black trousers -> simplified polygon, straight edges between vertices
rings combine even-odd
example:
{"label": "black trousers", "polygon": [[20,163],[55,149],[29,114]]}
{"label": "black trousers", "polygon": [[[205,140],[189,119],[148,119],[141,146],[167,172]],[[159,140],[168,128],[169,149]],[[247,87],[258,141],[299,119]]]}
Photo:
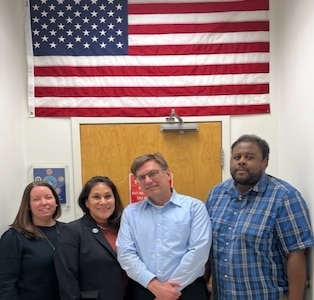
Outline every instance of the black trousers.
{"label": "black trousers", "polygon": [[[199,277],[192,283],[186,287],[181,291],[182,294],[179,299],[182,300],[209,300],[209,293],[207,287],[206,282],[204,277]],[[155,295],[141,285],[134,281],[130,279],[129,280],[126,290],[126,295],[125,300],[155,300]]]}

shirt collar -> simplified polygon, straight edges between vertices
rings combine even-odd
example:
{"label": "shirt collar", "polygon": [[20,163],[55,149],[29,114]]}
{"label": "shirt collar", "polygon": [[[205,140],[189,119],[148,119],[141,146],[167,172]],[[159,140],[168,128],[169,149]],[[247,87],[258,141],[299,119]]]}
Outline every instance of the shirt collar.
{"label": "shirt collar", "polygon": [[264,172],[260,179],[255,185],[252,189],[254,191],[258,193],[262,193],[266,190],[269,179],[269,176],[265,173]]}
{"label": "shirt collar", "polygon": [[[257,193],[262,193],[266,190],[269,179],[269,175],[264,172],[258,182],[248,191],[245,194],[251,191],[253,191]],[[236,183],[237,182],[233,181],[233,189],[237,191]]]}

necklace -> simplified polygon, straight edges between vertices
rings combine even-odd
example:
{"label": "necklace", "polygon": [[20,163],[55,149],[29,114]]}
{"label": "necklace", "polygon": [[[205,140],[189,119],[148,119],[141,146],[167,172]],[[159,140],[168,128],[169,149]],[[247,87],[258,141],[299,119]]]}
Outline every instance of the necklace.
{"label": "necklace", "polygon": [[111,227],[110,226],[106,227],[101,225],[97,223],[96,222],[97,227],[98,227],[102,230],[106,231],[111,229]]}
{"label": "necklace", "polygon": [[[45,234],[41,229],[37,226],[38,229],[48,243],[54,252],[55,248],[55,247]],[[59,232],[58,227],[56,222],[55,227],[55,229],[58,236]]]}

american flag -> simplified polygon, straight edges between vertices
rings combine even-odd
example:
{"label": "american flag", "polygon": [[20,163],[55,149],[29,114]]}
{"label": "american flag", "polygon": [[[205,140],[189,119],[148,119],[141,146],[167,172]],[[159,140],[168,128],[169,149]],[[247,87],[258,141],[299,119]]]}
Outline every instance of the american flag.
{"label": "american flag", "polygon": [[269,113],[269,0],[91,0],[25,0],[26,22],[26,35],[29,72],[29,116],[48,117],[79,117],[119,116],[154,117],[167,116],[174,107],[179,116],[228,115]]}

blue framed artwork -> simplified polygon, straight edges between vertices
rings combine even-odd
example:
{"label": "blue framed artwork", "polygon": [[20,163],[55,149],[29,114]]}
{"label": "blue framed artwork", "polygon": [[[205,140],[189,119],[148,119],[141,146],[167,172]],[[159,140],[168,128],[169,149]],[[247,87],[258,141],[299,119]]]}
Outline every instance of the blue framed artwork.
{"label": "blue framed artwork", "polygon": [[66,167],[32,167],[32,180],[35,181],[44,181],[49,183],[53,186],[57,193],[59,197],[61,204],[67,204],[67,189],[66,182],[67,178],[66,171]]}

